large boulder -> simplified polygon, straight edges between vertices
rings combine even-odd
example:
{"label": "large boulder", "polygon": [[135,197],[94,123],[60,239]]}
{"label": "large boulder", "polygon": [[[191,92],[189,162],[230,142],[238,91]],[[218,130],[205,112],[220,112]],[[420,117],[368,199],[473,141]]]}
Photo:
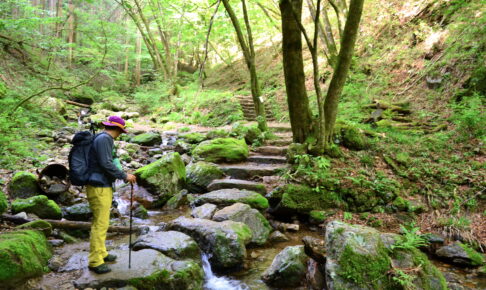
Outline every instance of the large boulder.
{"label": "large boulder", "polygon": [[41,231],[31,230],[22,230],[18,231],[0,233],[0,285],[6,289],[14,289],[27,279],[42,275],[46,271],[48,262],[52,255],[50,247],[45,236]]}
{"label": "large boulder", "polygon": [[207,188],[210,183],[214,180],[222,178],[224,175],[223,171],[217,166],[211,163],[200,161],[201,162],[192,163],[187,166],[186,167],[187,189],[192,193],[202,193],[207,192]]}
{"label": "large boulder", "polygon": [[68,220],[79,221],[86,221],[90,220],[93,215],[93,214],[88,203],[80,203],[63,209],[63,217]]}
{"label": "large boulder", "polygon": [[19,198],[26,198],[31,197],[37,195],[41,193],[40,187],[39,187],[37,178],[34,174],[24,171],[19,172],[15,173],[8,185],[8,193],[12,199]]}
{"label": "large boulder", "polygon": [[211,220],[180,217],[167,224],[169,229],[186,233],[197,241],[201,249],[211,255],[210,260],[211,264],[217,269],[222,270],[227,270],[231,268],[237,268],[242,266],[246,257],[246,249],[245,245],[251,241],[252,236],[251,231],[245,224],[231,221],[217,222]]}
{"label": "large boulder", "polygon": [[161,144],[162,140],[161,135],[158,133],[152,132],[148,132],[136,136],[129,140],[133,143],[144,146],[153,146],[159,144]]}
{"label": "large boulder", "polygon": [[247,144],[243,139],[227,138],[216,138],[218,139],[208,140],[203,142],[198,145],[192,152],[193,157],[199,160],[203,160],[209,162],[238,162],[243,161],[247,159],[249,154],[249,149]]}
{"label": "large boulder", "polygon": [[252,237],[251,244],[261,245],[265,244],[272,230],[271,226],[267,219],[257,210],[250,207],[249,205],[241,203],[235,203],[216,212],[213,217],[213,220],[217,221],[221,221],[230,220],[237,222],[241,222],[247,225],[250,229],[252,233]]}
{"label": "large boulder", "polygon": [[268,194],[267,197],[269,199],[271,207],[271,212],[276,215],[301,214],[308,214],[313,210],[321,210],[336,207],[335,199],[333,197],[333,193],[329,192],[317,192],[308,186],[295,184],[287,184],[276,189]]}
{"label": "large boulder", "polygon": [[460,242],[456,242],[449,245],[444,246],[438,249],[435,253],[437,256],[451,263],[463,266],[474,267],[481,266],[486,264],[485,259],[482,254],[479,253],[469,246]]}
{"label": "large boulder", "polygon": [[356,225],[351,225],[338,221],[333,221],[327,224],[325,237],[326,243],[326,281],[328,289],[401,289],[402,287],[399,283],[400,276],[396,273],[395,280],[393,275],[397,270],[418,269],[413,272],[407,272],[411,277],[416,289],[447,289],[446,282],[441,272],[428,260],[427,256],[415,248],[405,249],[393,246],[399,239],[399,235],[382,233],[373,228]]}
{"label": "large boulder", "polygon": [[183,233],[175,231],[169,231],[165,232],[153,232],[140,236],[133,245],[133,250],[136,251],[143,249],[151,249],[156,250],[174,259],[179,260],[189,259],[200,260],[200,250],[198,244],[189,236]]}
{"label": "large boulder", "polygon": [[2,190],[0,190],[0,215],[7,211],[8,207],[8,201],[6,196]]}
{"label": "large boulder", "polygon": [[266,269],[261,278],[268,284],[275,287],[296,287],[300,285],[306,275],[307,263],[308,258],[304,251],[304,246],[288,246],[281,251],[274,259],[270,267]]}
{"label": "large boulder", "polygon": [[188,133],[180,135],[179,137],[186,142],[190,144],[197,144],[205,140],[206,138],[207,137],[203,134],[198,132],[191,132],[193,133]]}
{"label": "large boulder", "polygon": [[50,200],[44,195],[39,195],[30,198],[24,199],[18,199],[12,202],[12,212],[15,214],[21,212],[32,213],[36,215],[41,218],[50,219],[61,219],[62,215],[60,207],[52,200]]}
{"label": "large boulder", "polygon": [[124,250],[115,250],[111,252],[118,256],[117,262],[110,265],[112,271],[102,275],[98,275],[90,271],[86,267],[80,278],[74,282],[75,287],[83,289],[88,288],[100,289],[105,288],[118,288],[127,286],[131,286],[141,290],[146,289],[158,289],[162,290],[183,289],[202,289],[204,278],[204,274],[201,267],[198,263],[189,260],[179,261],[174,260],[157,251],[150,249],[131,252],[131,269],[128,268],[128,251]]}
{"label": "large boulder", "polygon": [[20,229],[22,230],[27,229],[31,229],[41,231],[45,234],[46,237],[52,234],[52,226],[50,223],[43,220],[33,220],[33,221],[17,226],[16,229]]}
{"label": "large boulder", "polygon": [[269,205],[267,199],[258,193],[252,191],[233,189],[221,189],[204,194],[199,196],[195,199],[193,203],[197,206],[206,203],[211,203],[215,204],[219,206],[227,206],[231,205],[235,203],[244,203],[249,205],[254,208],[261,210],[267,209]]}
{"label": "large boulder", "polygon": [[171,197],[180,192],[183,188],[185,183],[186,177],[185,165],[178,153],[172,153],[165,155],[158,160],[135,171],[138,183],[148,189],[153,194],[158,196],[158,205],[161,206],[165,204]]}
{"label": "large boulder", "polygon": [[342,122],[337,122],[334,131],[334,142],[339,143],[348,148],[354,150],[362,150],[368,148],[370,144],[368,139],[362,131],[356,127]]}

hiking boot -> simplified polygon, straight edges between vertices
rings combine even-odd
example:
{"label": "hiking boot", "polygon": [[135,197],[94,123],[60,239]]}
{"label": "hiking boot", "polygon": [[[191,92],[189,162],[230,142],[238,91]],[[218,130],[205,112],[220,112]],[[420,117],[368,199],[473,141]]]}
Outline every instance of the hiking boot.
{"label": "hiking boot", "polygon": [[111,272],[111,270],[106,264],[102,264],[96,267],[88,267],[89,269],[90,270],[98,274],[102,274],[106,273]]}
{"label": "hiking boot", "polygon": [[112,254],[108,254],[104,259],[104,262],[112,262],[116,261],[117,257],[117,256]]}

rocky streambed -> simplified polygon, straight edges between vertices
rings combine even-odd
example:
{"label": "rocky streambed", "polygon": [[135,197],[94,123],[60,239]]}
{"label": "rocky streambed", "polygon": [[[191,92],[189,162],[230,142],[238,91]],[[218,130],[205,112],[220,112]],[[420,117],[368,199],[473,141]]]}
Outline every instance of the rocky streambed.
{"label": "rocky streambed", "polygon": [[[311,193],[303,200],[299,194],[306,191],[296,185],[282,187],[279,175],[287,166],[285,154],[291,141],[288,128],[275,127],[277,138],[251,150],[248,146],[260,138],[253,128],[237,131],[216,130],[208,132],[139,132],[119,142],[118,154],[124,167],[134,169],[139,183],[134,189],[134,224],[137,229],[132,241],[131,268],[128,268],[128,235],[114,232],[108,235],[108,249],[119,257],[111,266],[113,272],[103,275],[95,275],[87,269],[88,234],[86,230],[51,229],[49,224],[28,224],[19,229],[8,231],[35,236],[29,244],[36,250],[39,245],[49,243],[53,248],[52,253],[47,245],[44,254],[36,261],[29,260],[21,250],[1,243],[6,238],[0,238],[0,249],[13,254],[11,264],[17,267],[19,272],[1,276],[2,287],[24,289],[116,289],[278,289],[285,288],[308,289],[456,289],[484,289],[486,285],[484,276],[484,257],[459,243],[446,245],[440,238],[422,251],[404,245],[403,235],[382,233],[373,228],[334,221],[319,224],[319,214],[310,214],[310,208],[326,203]],[[8,191],[12,202],[9,211],[24,218],[64,219],[78,222],[89,221],[91,215],[82,188],[71,188],[69,192],[45,197],[37,186],[36,176],[29,173],[16,173],[9,184]],[[121,227],[128,226],[130,187],[122,184],[117,184],[111,224]],[[59,155],[49,162],[63,161],[67,149],[59,149]],[[441,257],[445,263],[429,259],[425,252],[431,253],[431,257]],[[73,132],[65,129],[55,136],[68,136]],[[68,138],[59,137],[54,141],[63,146]],[[39,269],[25,268],[27,262],[35,263]],[[23,237],[6,237],[14,241],[23,242]],[[37,234],[38,229],[44,230],[42,235]]]}

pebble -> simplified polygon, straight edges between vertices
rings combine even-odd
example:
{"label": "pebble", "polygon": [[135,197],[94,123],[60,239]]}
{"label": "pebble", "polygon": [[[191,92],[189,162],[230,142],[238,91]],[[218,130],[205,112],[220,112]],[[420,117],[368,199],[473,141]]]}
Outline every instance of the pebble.
{"label": "pebble", "polygon": [[63,240],[59,239],[51,239],[53,240],[48,240],[49,244],[54,247],[58,247],[62,245],[64,242]]}

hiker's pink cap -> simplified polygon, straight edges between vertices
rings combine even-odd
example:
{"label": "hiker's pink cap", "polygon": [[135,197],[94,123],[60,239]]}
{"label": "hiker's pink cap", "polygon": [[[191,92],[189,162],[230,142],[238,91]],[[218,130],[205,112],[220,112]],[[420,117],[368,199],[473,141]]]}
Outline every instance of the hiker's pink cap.
{"label": "hiker's pink cap", "polygon": [[122,118],[118,116],[110,116],[107,121],[102,122],[103,125],[113,127],[117,127],[121,129],[124,133],[128,133],[125,129],[125,120]]}

